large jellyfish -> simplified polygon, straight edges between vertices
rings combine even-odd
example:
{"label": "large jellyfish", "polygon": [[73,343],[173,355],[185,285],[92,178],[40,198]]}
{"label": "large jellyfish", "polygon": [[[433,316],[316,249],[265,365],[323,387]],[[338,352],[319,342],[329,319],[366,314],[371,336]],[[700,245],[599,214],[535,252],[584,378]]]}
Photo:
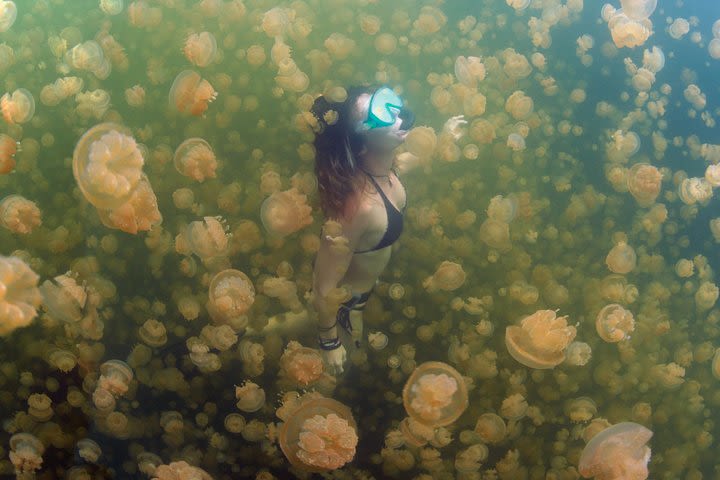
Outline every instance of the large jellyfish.
{"label": "large jellyfish", "polygon": [[506,329],[505,341],[508,351],[515,360],[528,367],[539,369],[547,369],[555,367],[565,360],[565,350],[576,336],[576,327],[567,325],[567,316],[556,317],[556,312],[552,310],[539,310],[533,314],[522,319],[520,326],[511,326]]}
{"label": "large jellyfish", "polygon": [[646,444],[654,433],[642,425],[630,422],[624,422],[612,426],[595,435],[585,447],[580,457],[578,469],[583,478],[594,478],[598,480],[645,480],[649,474],[647,466],[651,453],[650,449]]}

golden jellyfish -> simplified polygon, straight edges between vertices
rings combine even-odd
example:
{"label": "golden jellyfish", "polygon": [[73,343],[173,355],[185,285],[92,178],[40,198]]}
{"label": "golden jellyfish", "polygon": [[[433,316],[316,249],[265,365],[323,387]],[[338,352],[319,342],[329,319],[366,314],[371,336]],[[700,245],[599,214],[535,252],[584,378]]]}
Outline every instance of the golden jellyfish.
{"label": "golden jellyfish", "polygon": [[526,9],[529,5],[530,4],[530,0],[506,0],[507,5],[511,7],[516,11],[519,12]]}
{"label": "golden jellyfish", "polygon": [[694,178],[685,178],[678,187],[678,196],[682,202],[688,205],[692,205],[696,203],[706,204],[712,197],[713,193],[711,184],[704,178],[692,177]]}
{"label": "golden jellyfish", "polygon": [[209,82],[201,77],[198,73],[191,70],[186,70],[179,73],[176,77],[171,87],[169,94],[169,103],[171,108],[174,108],[181,113],[187,113],[197,116],[201,115],[208,109],[208,104],[217,98],[217,93]]}
{"label": "golden jellyfish", "polygon": [[547,369],[554,368],[565,360],[565,349],[574,339],[576,335],[576,327],[567,325],[567,316],[557,317],[554,310],[538,310],[533,314],[522,319],[519,326],[515,325],[507,327],[505,337],[505,343],[509,353],[516,360],[527,367],[539,369]]}
{"label": "golden jellyfish", "polygon": [[207,309],[210,316],[215,324],[230,324],[237,323],[239,318],[246,314],[255,301],[255,289],[250,279],[241,270],[227,269],[216,274],[212,279],[209,286]]}
{"label": "golden jellyfish", "polygon": [[610,30],[613,41],[616,47],[620,48],[624,47],[633,48],[644,44],[652,33],[652,24],[648,19],[644,19],[637,21],[630,19],[623,11],[617,11],[612,16],[608,22],[608,26]]}
{"label": "golden jellyfish", "polygon": [[125,99],[128,105],[134,108],[140,108],[145,104],[145,100],[146,94],[145,89],[139,85],[135,85],[125,90]]}
{"label": "golden jellyfish", "polygon": [[[45,451],[45,447],[39,439],[30,433],[21,432],[11,436],[9,442],[10,450],[9,455],[9,459],[15,470],[17,478],[35,478],[35,472],[41,468],[43,461],[42,455]],[[0,4],[0,9],[2,9],[2,4]]]}
{"label": "golden jellyfish", "polygon": [[91,308],[86,308],[86,303],[88,299],[88,291],[86,287],[78,284],[76,279],[68,273],[63,275],[56,276],[52,280],[45,280],[39,288],[42,298],[42,303],[48,315],[55,320],[66,323],[74,323],[80,321],[84,315],[91,313]]}
{"label": "golden jellyfish", "polygon": [[324,45],[331,57],[337,60],[345,60],[355,48],[357,43],[352,39],[340,33],[334,32],[324,41]]}
{"label": "golden jellyfish", "polygon": [[335,400],[323,397],[315,392],[283,404],[276,414],[284,420],[279,432],[279,441],[281,449],[292,466],[302,471],[313,472],[324,472],[339,469],[354,458],[358,441],[356,424],[349,408]]}
{"label": "golden jellyfish", "polygon": [[135,235],[140,231],[149,231],[154,226],[162,223],[162,216],[159,210],[155,194],[146,176],[143,174],[140,180],[128,200],[119,206],[108,209],[104,209],[98,208],[98,214],[102,223],[108,228],[117,229],[127,233]]}
{"label": "golden jellyfish", "polygon": [[646,445],[654,433],[642,425],[631,422],[623,422],[605,429],[591,438],[583,450],[579,460],[578,471],[585,478],[594,478],[598,480],[645,480],[649,474],[647,466],[651,455],[651,449]]}
{"label": "golden jellyfish", "polygon": [[720,59],[720,38],[713,38],[708,44],[708,52],[711,58],[716,59]]}
{"label": "golden jellyfish", "polygon": [[516,152],[525,150],[526,146],[525,140],[523,136],[517,133],[509,133],[506,144],[509,148]]}
{"label": "golden jellyfish", "polygon": [[435,428],[451,424],[464,412],[468,405],[468,394],[466,385],[460,373],[449,365],[441,362],[426,362],[416,367],[406,382],[403,391],[403,405],[410,418],[425,425]]}
{"label": "golden jellyfish", "polygon": [[182,479],[203,480],[213,480],[212,476],[202,469],[192,465],[183,460],[179,461],[175,461],[168,464],[158,465],[151,474],[152,480],[178,480]]}
{"label": "golden jellyfish", "polygon": [[437,136],[435,132],[431,127],[425,126],[418,126],[411,129],[408,133],[405,139],[405,145],[408,151],[414,155],[421,158],[427,158],[431,156],[434,151],[437,144]]}
{"label": "golden jellyfish", "polygon": [[518,208],[518,200],[516,196],[512,195],[505,197],[501,195],[497,195],[491,199],[487,211],[488,217],[495,220],[509,224],[516,217]]}
{"label": "golden jellyfish", "polygon": [[438,290],[451,291],[455,290],[464,284],[466,278],[466,274],[460,264],[448,261],[443,261],[438,267],[435,273],[431,276],[426,278],[423,282],[423,287],[429,292],[434,292]]}
{"label": "golden jellyfish", "polygon": [[690,24],[686,19],[682,18],[676,18],[668,28],[668,32],[671,37],[675,39],[679,39],[686,35],[690,30]]}
{"label": "golden jellyfish", "polygon": [[313,222],[312,213],[312,208],[307,203],[307,196],[301,193],[294,187],[288,190],[276,192],[271,195],[263,201],[260,213],[263,225],[270,234],[283,237],[293,233],[309,225]]}
{"label": "golden jellyfish", "polygon": [[73,154],[73,173],[78,186],[88,202],[100,209],[109,209],[117,207],[129,200],[142,177],[143,156],[137,144],[126,128],[112,123],[102,123],[88,130],[78,141]]}
{"label": "golden jellyfish", "polygon": [[514,119],[519,120],[526,119],[533,111],[534,104],[532,98],[528,97],[523,91],[515,91],[507,98],[505,105],[505,109]]}
{"label": "golden jellyfish", "polygon": [[227,251],[229,237],[226,226],[221,217],[215,217],[205,216],[202,221],[193,221],[187,227],[182,238],[186,243],[189,250],[200,258],[205,260],[224,255]]}
{"label": "golden jellyfish", "polygon": [[200,67],[207,67],[214,59],[217,52],[217,45],[215,37],[210,32],[204,31],[205,32],[191,34],[186,40],[183,49],[183,53],[188,60],[194,65]]}
{"label": "golden jellyfish", "polygon": [[324,374],[324,368],[323,359],[318,351],[301,345],[297,342],[291,340],[280,358],[280,364],[281,372],[293,383],[301,387],[305,388],[321,379]]}
{"label": "golden jellyfish", "polygon": [[100,0],[100,9],[105,13],[112,16],[117,15],[121,13],[123,8],[123,0]]}
{"label": "golden jellyfish", "polygon": [[108,110],[110,106],[110,96],[107,91],[100,89],[78,93],[75,97],[77,102],[77,114],[86,119],[94,118],[98,120],[102,118]]}
{"label": "golden jellyfish", "polygon": [[463,56],[457,56],[454,67],[454,72],[456,77],[460,83],[470,88],[474,88],[477,86],[477,82],[484,80],[486,73],[485,67],[480,58],[471,56],[467,57]]}
{"label": "golden jellyfish", "polygon": [[502,252],[509,251],[512,247],[510,240],[509,224],[500,220],[488,218],[480,225],[479,234],[481,241],[490,247]]}
{"label": "golden jellyfish", "polygon": [[705,175],[705,180],[714,188],[720,187],[720,164],[711,164],[706,168]]}
{"label": "golden jellyfish", "polygon": [[696,306],[699,312],[706,311],[713,307],[717,301],[720,294],[720,290],[717,286],[711,282],[706,281],[701,283],[696,292],[694,297]]}
{"label": "golden jellyfish", "polygon": [[375,37],[374,42],[374,46],[377,52],[383,55],[389,55],[395,52],[397,48],[397,38],[393,35],[389,33],[381,33]]}
{"label": "golden jellyfish", "polygon": [[610,251],[606,257],[606,264],[609,270],[618,274],[626,274],[635,269],[637,262],[637,256],[633,248],[624,241],[619,241]]}
{"label": "golden jellyfish", "polygon": [[217,160],[212,148],[207,141],[201,138],[189,138],[179,145],[174,154],[173,162],[177,171],[184,176],[188,177],[199,182],[203,182],[207,178],[216,178]]}
{"label": "golden jellyfish", "polygon": [[236,405],[242,412],[250,413],[258,411],[265,405],[266,397],[264,390],[253,382],[247,381],[240,386],[236,386],[235,391],[235,397],[237,401]]}
{"label": "golden jellyfish", "polygon": [[507,427],[503,418],[496,414],[492,413],[484,413],[478,417],[474,430],[480,437],[483,442],[493,444],[499,443],[504,440],[507,433]]}
{"label": "golden jellyfish", "polygon": [[489,144],[493,142],[496,136],[495,126],[487,120],[483,119],[475,119],[470,125],[468,132],[470,138],[482,144]]}
{"label": "golden jellyfish", "polygon": [[15,90],[12,94],[7,93],[0,97],[0,110],[5,121],[10,124],[22,124],[27,122],[33,117],[35,110],[35,102],[31,93],[23,88]]}
{"label": "golden jellyfish", "polygon": [[41,302],[42,298],[37,286],[39,277],[27,264],[17,257],[0,257],[0,336],[6,336],[14,330],[29,325],[37,314],[37,309]]}
{"label": "golden jellyfish", "polygon": [[42,223],[40,210],[35,203],[19,195],[9,195],[0,201],[0,226],[18,234],[27,234],[31,232]]}
{"label": "golden jellyfish", "polygon": [[655,11],[657,4],[657,0],[620,0],[623,13],[633,20],[640,20],[648,18]]}
{"label": "golden jellyfish", "polygon": [[262,29],[269,38],[275,38],[284,35],[290,26],[291,22],[295,19],[295,10],[281,7],[274,7],[263,14],[261,25]]}
{"label": "golden jellyfish", "polygon": [[617,304],[609,304],[602,308],[597,315],[595,324],[597,333],[605,342],[614,343],[629,339],[631,334],[635,328],[635,323],[633,315],[630,311]]}
{"label": "golden jellyfish", "polygon": [[17,8],[14,2],[10,0],[0,0],[0,33],[4,32],[10,29],[14,23],[17,17]]}
{"label": "golden jellyfish", "polygon": [[507,76],[512,79],[516,80],[528,77],[532,71],[532,67],[525,56],[510,48],[503,52],[503,57],[504,61],[503,70]]}
{"label": "golden jellyfish", "polygon": [[658,168],[649,164],[643,163],[632,165],[627,176],[627,186],[628,190],[641,207],[648,207],[652,205],[659,194],[661,189],[662,179],[662,174]]}

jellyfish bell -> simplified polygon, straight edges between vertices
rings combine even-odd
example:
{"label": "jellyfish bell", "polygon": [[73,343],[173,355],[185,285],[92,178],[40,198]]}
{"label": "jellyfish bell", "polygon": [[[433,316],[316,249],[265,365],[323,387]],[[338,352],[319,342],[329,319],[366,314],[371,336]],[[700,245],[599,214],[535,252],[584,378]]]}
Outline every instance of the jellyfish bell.
{"label": "jellyfish bell", "polygon": [[408,415],[414,420],[428,426],[435,428],[451,424],[456,421],[468,406],[468,395],[467,388],[463,379],[459,372],[449,365],[441,362],[427,362],[417,366],[406,382],[403,391],[403,404]]}
{"label": "jellyfish bell", "polygon": [[658,168],[649,164],[643,163],[639,163],[632,166],[629,171],[627,177],[627,186],[628,190],[636,200],[640,206],[645,207],[651,206],[655,201],[661,190],[662,178],[662,174]]}
{"label": "jellyfish bell", "polygon": [[657,6],[657,0],[620,0],[623,13],[633,20],[640,20],[647,19],[655,10]]}
{"label": "jellyfish bell", "polygon": [[637,261],[637,256],[633,248],[624,241],[620,241],[612,248],[606,257],[606,264],[609,270],[618,274],[626,274],[632,271],[636,267]]}
{"label": "jellyfish bell", "polygon": [[576,335],[576,327],[567,325],[567,316],[557,317],[555,310],[539,310],[533,314],[522,319],[520,324],[507,327],[505,337],[505,343],[509,353],[515,360],[528,367],[538,369],[547,369],[554,368],[565,360],[565,349],[574,339]]}
{"label": "jellyfish bell", "polygon": [[337,401],[329,398],[305,395],[291,405],[283,415],[285,420],[279,431],[279,441],[281,449],[292,466],[304,472],[328,472],[342,467],[354,458],[358,441],[356,424],[349,408]]}
{"label": "jellyfish bell", "polygon": [[631,422],[623,422],[605,429],[591,438],[583,450],[579,460],[578,471],[585,478],[593,478],[603,480],[623,479],[634,480],[645,480],[649,474],[647,467],[651,453],[650,448],[646,445],[654,433],[642,425]]}
{"label": "jellyfish bell", "polygon": [[297,231],[312,223],[312,209],[307,203],[307,196],[301,193],[294,187],[288,190],[275,192],[264,200],[262,204],[260,213],[263,225],[268,232],[279,237],[284,237]]}
{"label": "jellyfish bell", "polygon": [[205,31],[191,34],[186,40],[183,48],[183,52],[186,58],[194,65],[200,67],[206,67],[214,60],[217,52],[217,45],[215,37],[209,32]]}
{"label": "jellyfish bell", "polygon": [[0,110],[5,121],[10,124],[22,124],[27,122],[33,117],[35,110],[35,102],[31,93],[23,88],[15,90],[12,94],[7,93],[0,97]]}
{"label": "jellyfish bell", "polygon": [[209,82],[201,77],[198,73],[191,70],[184,70],[177,75],[171,87],[169,94],[169,101],[170,107],[182,113],[187,113],[196,116],[202,115],[207,109],[209,103],[216,99],[217,93]]}
{"label": "jellyfish bell", "polygon": [[217,161],[216,157],[211,147],[208,142],[201,138],[190,138],[181,143],[176,150],[173,159],[174,166],[179,173],[196,181],[201,182],[208,178],[216,178]]}
{"label": "jellyfish bell", "polygon": [[17,17],[17,9],[16,5],[13,1],[9,0],[0,0],[0,33],[4,32],[10,29],[14,23]]}
{"label": "jellyfish bell", "polygon": [[112,209],[120,206],[129,200],[142,177],[143,156],[137,144],[126,127],[113,123],[102,123],[86,131],[76,145],[73,155],[73,173],[78,186],[88,202],[100,209]]}
{"label": "jellyfish bell", "polygon": [[598,314],[596,318],[596,330],[598,334],[605,342],[611,343],[615,343],[629,338],[635,327],[635,322],[632,313],[621,306],[617,304],[610,304],[603,307]]}
{"label": "jellyfish bell", "polygon": [[255,288],[248,276],[241,271],[233,269],[227,269],[217,273],[212,279],[209,286],[207,308],[211,318],[215,324],[230,324],[247,313],[255,300]]}

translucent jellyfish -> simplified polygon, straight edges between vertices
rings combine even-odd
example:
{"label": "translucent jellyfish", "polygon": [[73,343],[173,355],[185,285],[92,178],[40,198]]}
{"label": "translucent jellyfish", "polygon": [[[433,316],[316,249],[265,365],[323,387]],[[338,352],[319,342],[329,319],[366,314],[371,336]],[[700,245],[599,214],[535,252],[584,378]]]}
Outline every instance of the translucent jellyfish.
{"label": "translucent jellyfish", "polygon": [[645,19],[637,21],[631,19],[623,12],[616,12],[610,19],[608,23],[615,46],[619,48],[625,47],[632,48],[643,45],[652,33],[652,25],[649,20]]}
{"label": "translucent jellyfish", "polygon": [[521,151],[525,150],[526,146],[525,140],[523,136],[517,133],[509,133],[506,143],[508,147],[514,151]]}
{"label": "translucent jellyfish", "polygon": [[204,480],[213,480],[212,476],[202,469],[189,464],[184,460],[172,462],[166,465],[159,465],[151,474],[152,478],[159,480],[172,480],[181,479]]}
{"label": "translucent jellyfish", "polygon": [[217,44],[215,38],[210,32],[204,31],[205,32],[191,34],[186,40],[183,48],[183,52],[186,58],[194,65],[201,67],[206,67],[214,60],[217,50]]}
{"label": "translucent jellyfish", "polygon": [[612,248],[606,257],[606,264],[609,270],[618,274],[626,274],[632,271],[636,266],[637,260],[637,256],[633,248],[624,241],[620,241]]}
{"label": "translucent jellyfish", "polygon": [[128,105],[135,108],[141,108],[145,103],[145,98],[146,94],[144,88],[139,85],[135,85],[125,90],[125,98]]}
{"label": "translucent jellyfish", "polygon": [[609,304],[602,308],[597,316],[595,324],[598,335],[605,341],[609,343],[616,343],[630,338],[630,334],[634,331],[635,325],[633,314],[628,310],[617,304]]}
{"label": "translucent jellyfish", "polygon": [[518,90],[511,94],[506,101],[505,105],[505,109],[514,119],[519,120],[526,119],[533,111],[534,104],[532,98],[528,97],[524,92]]}
{"label": "translucent jellyfish", "polygon": [[668,28],[668,32],[671,37],[675,39],[679,39],[686,35],[689,32],[690,28],[689,22],[683,18],[676,18]]}
{"label": "translucent jellyfish", "polygon": [[40,210],[35,203],[19,195],[9,195],[0,201],[0,226],[18,234],[27,234],[31,232],[42,223]]}
{"label": "translucent jellyfish", "polygon": [[525,9],[529,6],[530,2],[530,0],[506,0],[507,5],[511,7],[516,11],[521,11]]}
{"label": "translucent jellyfish", "polygon": [[578,471],[585,478],[594,478],[598,480],[645,480],[649,474],[647,467],[651,453],[650,449],[646,444],[654,433],[642,425],[630,422],[624,422],[612,426],[595,435],[586,445],[579,460]]}
{"label": "translucent jellyfish", "polygon": [[187,227],[184,233],[183,239],[186,243],[190,251],[202,259],[205,260],[224,255],[227,251],[229,235],[221,217],[211,217],[207,216],[201,221],[193,221]]}
{"label": "translucent jellyfish", "polygon": [[173,160],[176,170],[181,174],[197,181],[202,182],[207,178],[216,178],[217,161],[214,153],[208,142],[201,138],[191,138],[186,140],[176,149]]}
{"label": "translucent jellyfish", "polygon": [[714,38],[709,42],[708,47],[708,52],[712,59],[720,59],[720,38]]}
{"label": "translucent jellyfish", "polygon": [[628,190],[636,200],[641,207],[650,207],[655,201],[661,190],[662,179],[662,175],[657,167],[644,163],[639,163],[631,167],[627,176],[627,186]]}
{"label": "translucent jellyfish", "polygon": [[707,103],[706,95],[702,92],[698,86],[694,84],[689,84],[686,88],[683,93],[686,100],[697,110],[701,110],[705,108]]}
{"label": "translucent jellyfish", "polygon": [[507,429],[504,419],[495,413],[484,413],[478,417],[474,430],[479,435],[483,442],[494,444],[501,442],[506,437]]}
{"label": "translucent jellyfish", "polygon": [[567,316],[556,317],[556,312],[551,310],[539,310],[533,314],[522,319],[520,325],[507,327],[505,337],[505,343],[511,356],[520,363],[531,368],[542,369],[554,368],[565,360],[565,349],[574,339],[576,335],[576,327],[567,325]]}
{"label": "translucent jellyfish", "polygon": [[66,323],[75,323],[81,320],[86,312],[86,303],[88,299],[88,291],[83,285],[79,285],[74,277],[68,274],[55,276],[53,280],[45,280],[39,288],[42,298],[42,303],[49,316],[54,320]]}
{"label": "translucent jellyfish", "polygon": [[642,20],[648,18],[654,11],[657,5],[657,0],[620,0],[623,13],[633,20]]}
{"label": "translucent jellyfish", "polygon": [[78,141],[73,154],[73,173],[78,186],[86,199],[97,208],[108,209],[117,207],[128,201],[142,177],[143,156],[137,144],[126,128],[113,123],[102,123],[88,130]]}
{"label": "translucent jellyfish", "polygon": [[431,276],[426,278],[423,282],[423,287],[430,292],[434,292],[438,290],[451,291],[455,290],[464,284],[466,278],[466,274],[460,264],[448,261],[443,261],[438,267],[435,273]]}
{"label": "translucent jellyfish", "polygon": [[339,469],[354,458],[358,441],[356,424],[349,408],[333,399],[306,395],[287,406],[283,405],[285,421],[279,431],[279,442],[282,450],[291,465],[303,471],[321,472]]}
{"label": "translucent jellyfish", "polygon": [[37,308],[40,304],[42,298],[37,287],[38,277],[27,264],[17,257],[0,257],[0,336],[5,336],[18,328],[27,326],[37,314]]}
{"label": "translucent jellyfish", "polygon": [[413,419],[421,423],[435,428],[453,423],[464,412],[468,405],[468,392],[462,376],[451,366],[441,362],[427,362],[417,366],[406,382],[403,391],[403,404],[408,415]]}
{"label": "translucent jellyfish", "polygon": [[235,398],[238,400],[236,406],[242,411],[249,413],[255,412],[261,409],[265,404],[266,396],[264,390],[254,383],[249,381],[244,383],[240,386],[237,386],[235,390]]}
{"label": "translucent jellyfish", "polygon": [[424,126],[417,126],[410,130],[407,135],[405,141],[405,145],[409,152],[420,158],[427,158],[431,156],[434,151],[437,144],[437,137],[434,130],[430,127]]}
{"label": "translucent jellyfish", "polygon": [[484,65],[479,57],[472,57],[458,56],[455,61],[454,70],[456,77],[460,83],[470,88],[474,88],[477,86],[477,82],[484,80],[486,74],[486,70]]}
{"label": "translucent jellyfish", "polygon": [[130,384],[134,376],[132,369],[124,361],[113,359],[105,362],[100,365],[100,370],[101,374],[97,383],[96,390],[104,390],[110,393],[117,398],[123,396],[128,391]]}
{"label": "translucent jellyfish", "polygon": [[300,193],[295,187],[291,189],[274,193],[265,199],[262,204],[260,213],[263,225],[269,233],[282,237],[298,231],[313,222],[312,213],[312,208],[307,203],[307,196]]}
{"label": "translucent jellyfish", "polygon": [[479,238],[488,246],[502,252],[509,251],[512,247],[510,240],[509,224],[505,222],[491,218],[487,218],[481,225],[479,231]]}
{"label": "translucent jellyfish", "polygon": [[702,312],[708,310],[714,306],[720,295],[720,290],[716,285],[711,282],[706,281],[701,283],[694,296],[697,309]]}
{"label": "translucent jellyfish", "polygon": [[699,202],[699,203],[703,204],[709,201],[713,196],[712,185],[704,178],[693,177],[684,179],[678,187],[678,196],[682,202],[688,205],[692,205]]}
{"label": "translucent jellyfish", "polygon": [[107,91],[100,89],[78,93],[75,97],[77,102],[77,114],[86,119],[95,118],[93,119],[99,120],[103,117],[110,107],[110,96]]}
{"label": "translucent jellyfish", "polygon": [[15,90],[12,94],[7,93],[0,97],[0,110],[5,121],[10,124],[22,124],[27,122],[33,117],[35,110],[35,102],[31,93],[23,88]]}
{"label": "translucent jellyfish", "polygon": [[720,164],[711,164],[706,168],[705,175],[705,179],[712,187],[716,188],[720,186]]}
{"label": "translucent jellyfish", "polygon": [[167,343],[167,332],[163,323],[155,319],[147,319],[138,330],[138,335],[141,341],[151,347],[159,347]]}
{"label": "translucent jellyfish", "polygon": [[123,0],[100,0],[100,9],[105,13],[112,16],[117,15],[121,13],[123,8]]}
{"label": "translucent jellyfish", "polygon": [[298,342],[291,341],[283,353],[280,359],[280,364],[281,372],[293,383],[303,388],[305,388],[321,379],[324,373],[324,369],[323,358],[317,350],[301,346]]}
{"label": "translucent jellyfish", "polygon": [[254,302],[255,298],[255,289],[249,278],[242,271],[231,269],[227,269],[216,274],[212,279],[209,286],[207,310],[215,324],[227,324],[246,314]]}
{"label": "translucent jellyfish", "polygon": [[143,173],[142,177],[133,191],[131,197],[121,205],[108,210],[98,208],[98,214],[103,224],[109,228],[118,229],[124,232],[135,235],[140,231],[149,231],[154,226],[162,223],[162,216],[158,208],[157,199],[153,190],[146,176]]}
{"label": "translucent jellyfish", "polygon": [[[11,436],[9,442],[10,449],[9,456],[10,461],[14,467],[17,478],[35,478],[35,472],[41,468],[43,461],[42,456],[46,448],[41,441],[31,433],[17,433]],[[0,12],[3,7],[0,3]]]}
{"label": "translucent jellyfish", "polygon": [[190,70],[181,71],[176,77],[169,92],[169,101],[171,108],[174,108],[181,113],[187,113],[197,116],[201,115],[208,109],[208,103],[216,99],[217,93],[209,82],[201,77],[198,73]]}
{"label": "translucent jellyfish", "polygon": [[14,2],[10,0],[0,0],[0,33],[4,32],[10,29],[14,23],[16,19],[17,15],[17,8]]}
{"label": "translucent jellyfish", "polygon": [[516,52],[512,49],[508,49],[503,52],[504,63],[503,68],[504,72],[512,79],[521,79],[529,76],[532,71],[532,67],[525,56]]}

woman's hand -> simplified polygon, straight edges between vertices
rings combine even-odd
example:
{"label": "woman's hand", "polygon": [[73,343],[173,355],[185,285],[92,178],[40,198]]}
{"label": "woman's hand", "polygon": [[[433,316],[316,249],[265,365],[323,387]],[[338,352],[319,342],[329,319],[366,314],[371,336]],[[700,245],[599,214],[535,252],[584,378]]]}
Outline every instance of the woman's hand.
{"label": "woman's hand", "polygon": [[343,373],[344,369],[344,363],[346,362],[347,356],[346,350],[342,344],[339,347],[332,350],[322,350],[322,355],[329,374],[336,375]]}
{"label": "woman's hand", "polygon": [[464,119],[464,115],[458,115],[450,118],[446,121],[443,128],[443,132],[450,134],[456,141],[464,135],[464,129],[462,129],[462,126],[467,124],[468,122]]}

